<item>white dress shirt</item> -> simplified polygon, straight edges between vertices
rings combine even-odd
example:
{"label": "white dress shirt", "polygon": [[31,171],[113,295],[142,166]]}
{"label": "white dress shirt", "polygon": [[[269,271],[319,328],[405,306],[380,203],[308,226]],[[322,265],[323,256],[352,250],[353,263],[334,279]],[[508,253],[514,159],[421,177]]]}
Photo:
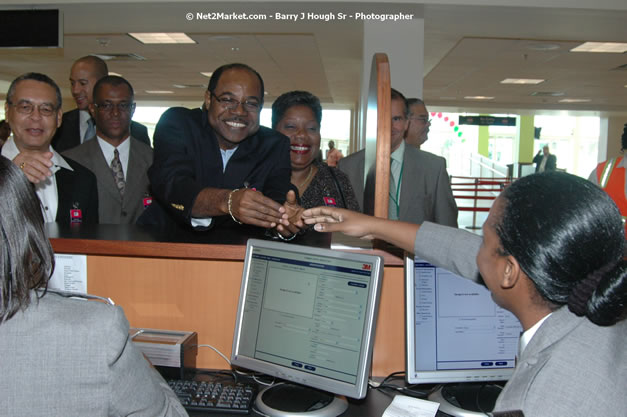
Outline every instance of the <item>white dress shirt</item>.
{"label": "white dress shirt", "polygon": [[[44,181],[41,181],[35,185],[35,189],[36,193],[39,198],[42,205],[42,214],[46,223],[56,222],[58,203],[58,193],[56,179],[55,175],[58,170],[62,168],[73,171],[69,164],[50,146],[49,151],[53,153],[52,161],[53,165],[50,170],[53,174]],[[20,152],[15,143],[12,134],[3,147],[1,153],[6,158],[13,160]]]}
{"label": "white dress shirt", "polygon": [[127,176],[129,159],[130,151],[130,136],[125,139],[117,148],[105,141],[99,136],[97,136],[97,139],[104,156],[105,160],[110,168],[111,167],[111,163],[114,158],[114,152],[116,148],[119,154],[120,161],[123,169],[124,179],[126,180]]}

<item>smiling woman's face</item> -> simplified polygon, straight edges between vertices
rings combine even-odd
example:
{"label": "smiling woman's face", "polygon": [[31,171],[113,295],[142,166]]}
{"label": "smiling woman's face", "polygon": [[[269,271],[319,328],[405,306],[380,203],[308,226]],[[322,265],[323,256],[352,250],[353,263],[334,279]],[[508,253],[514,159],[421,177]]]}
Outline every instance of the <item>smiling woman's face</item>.
{"label": "smiling woman's face", "polygon": [[304,105],[296,105],[287,109],[281,120],[277,123],[276,130],[289,137],[291,145],[291,165],[294,170],[301,170],[306,168],[311,165],[319,151],[321,138],[320,133],[320,126],[317,121],[312,109]]}

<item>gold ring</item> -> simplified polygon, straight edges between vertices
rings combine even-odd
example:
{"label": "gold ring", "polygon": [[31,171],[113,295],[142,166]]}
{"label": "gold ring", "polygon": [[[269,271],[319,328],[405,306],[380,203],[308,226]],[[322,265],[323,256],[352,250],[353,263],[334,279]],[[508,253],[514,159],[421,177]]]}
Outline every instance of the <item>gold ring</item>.
{"label": "gold ring", "polygon": [[19,166],[20,169],[23,170],[26,164],[25,162],[22,162]]}

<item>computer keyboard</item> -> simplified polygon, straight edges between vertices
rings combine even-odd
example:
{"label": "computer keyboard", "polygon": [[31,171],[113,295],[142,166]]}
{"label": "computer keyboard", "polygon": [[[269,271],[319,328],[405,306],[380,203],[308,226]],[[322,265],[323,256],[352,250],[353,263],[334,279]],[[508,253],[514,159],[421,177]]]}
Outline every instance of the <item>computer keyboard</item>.
{"label": "computer keyboard", "polygon": [[189,411],[197,411],[221,413],[246,414],[250,413],[256,393],[256,386],[251,383],[246,383],[230,381],[222,377],[207,378],[203,376],[204,380],[200,381],[190,380],[168,380],[168,384],[177,395],[185,409]]}

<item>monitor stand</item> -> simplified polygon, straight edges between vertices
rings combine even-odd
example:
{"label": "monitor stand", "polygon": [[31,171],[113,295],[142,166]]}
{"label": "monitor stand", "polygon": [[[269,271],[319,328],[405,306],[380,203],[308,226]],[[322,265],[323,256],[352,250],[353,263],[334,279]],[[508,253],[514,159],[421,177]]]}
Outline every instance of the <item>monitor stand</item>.
{"label": "monitor stand", "polygon": [[502,389],[498,384],[482,382],[480,383],[470,383],[446,384],[429,395],[429,400],[440,403],[439,410],[453,417],[467,417],[484,416],[493,410],[496,400]]}
{"label": "monitor stand", "polygon": [[255,404],[259,411],[271,417],[284,417],[298,415],[316,417],[336,417],[343,413],[348,407],[348,403],[344,397],[335,396],[326,392],[311,388],[295,384],[287,383],[280,383],[264,389],[257,396]]}

